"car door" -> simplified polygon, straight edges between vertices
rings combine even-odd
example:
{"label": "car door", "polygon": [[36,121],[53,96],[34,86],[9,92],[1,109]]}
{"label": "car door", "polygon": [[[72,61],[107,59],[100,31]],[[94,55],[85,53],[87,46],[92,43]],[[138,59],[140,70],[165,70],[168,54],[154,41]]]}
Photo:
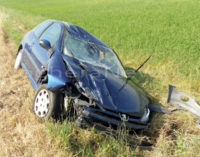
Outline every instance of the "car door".
{"label": "car door", "polygon": [[[32,49],[32,55],[34,62],[34,64],[32,74],[31,74],[35,82],[37,83],[43,69],[42,68],[47,64],[49,59],[50,59],[51,54],[54,50],[56,47],[58,39],[59,40],[61,33],[61,28],[62,28],[60,23],[53,22],[43,33],[42,33],[38,39],[34,41]],[[50,42],[51,48],[52,49],[46,49],[41,46],[40,43],[41,40],[46,40]]]}
{"label": "car door", "polygon": [[36,64],[37,62],[33,52],[35,44],[39,39],[39,38],[41,35],[53,22],[52,20],[46,20],[37,26],[30,32],[25,36],[24,43],[24,48],[23,61],[22,65],[24,68],[31,82],[34,87],[35,88],[36,88],[36,84],[33,78],[34,73],[35,75],[35,70]]}

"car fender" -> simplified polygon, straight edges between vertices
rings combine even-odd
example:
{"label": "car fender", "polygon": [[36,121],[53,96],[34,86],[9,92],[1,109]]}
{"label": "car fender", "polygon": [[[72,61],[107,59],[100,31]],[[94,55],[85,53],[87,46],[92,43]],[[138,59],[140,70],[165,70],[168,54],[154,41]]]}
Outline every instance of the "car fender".
{"label": "car fender", "polygon": [[48,82],[47,89],[53,91],[57,90],[65,86],[68,81],[69,83],[68,72],[66,68],[66,66],[62,58],[61,54],[60,54],[57,52],[55,52],[51,57],[48,63],[47,73],[48,77]]}

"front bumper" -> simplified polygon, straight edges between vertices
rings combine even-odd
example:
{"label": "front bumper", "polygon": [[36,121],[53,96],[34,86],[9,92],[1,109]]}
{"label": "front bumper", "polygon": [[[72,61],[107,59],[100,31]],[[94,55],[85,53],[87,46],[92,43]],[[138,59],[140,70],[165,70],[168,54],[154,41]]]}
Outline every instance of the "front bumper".
{"label": "front bumper", "polygon": [[112,127],[118,129],[116,128],[122,127],[133,130],[146,129],[147,129],[150,127],[150,123],[142,121],[142,118],[136,118],[128,117],[130,118],[126,121],[122,121],[120,115],[109,111],[104,111],[97,109],[89,107],[84,107],[84,109],[81,116],[82,116],[81,118],[85,121],[90,124],[93,124],[97,126],[99,125],[107,127],[111,126]]}

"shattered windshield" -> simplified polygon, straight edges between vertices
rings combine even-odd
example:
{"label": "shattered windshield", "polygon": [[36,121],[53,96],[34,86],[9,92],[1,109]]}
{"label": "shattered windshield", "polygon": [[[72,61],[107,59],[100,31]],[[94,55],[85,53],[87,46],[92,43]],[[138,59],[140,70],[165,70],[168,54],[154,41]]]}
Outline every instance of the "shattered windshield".
{"label": "shattered windshield", "polygon": [[126,77],[125,71],[124,70],[117,56],[116,55],[110,48],[103,45],[97,44],[88,40],[88,41],[82,38],[81,38],[74,33],[68,32],[65,37],[64,42],[64,47],[63,52],[65,55],[72,56],[81,61],[84,62],[103,68],[117,75],[124,77]]}

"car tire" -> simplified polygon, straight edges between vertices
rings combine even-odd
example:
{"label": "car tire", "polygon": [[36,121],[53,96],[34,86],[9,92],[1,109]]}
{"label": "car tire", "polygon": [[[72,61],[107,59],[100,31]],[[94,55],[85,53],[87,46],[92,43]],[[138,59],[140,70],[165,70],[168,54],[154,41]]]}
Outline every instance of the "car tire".
{"label": "car tire", "polygon": [[61,109],[60,104],[59,94],[54,92],[52,92],[47,89],[47,85],[45,84],[46,85],[41,85],[39,89],[37,91],[35,95],[32,108],[35,115],[40,118],[46,120],[47,120],[52,117],[52,118],[56,119],[57,118],[59,114]]}
{"label": "car tire", "polygon": [[22,54],[23,50],[21,49],[17,54],[14,66],[14,69],[17,70],[21,67],[22,58]]}

